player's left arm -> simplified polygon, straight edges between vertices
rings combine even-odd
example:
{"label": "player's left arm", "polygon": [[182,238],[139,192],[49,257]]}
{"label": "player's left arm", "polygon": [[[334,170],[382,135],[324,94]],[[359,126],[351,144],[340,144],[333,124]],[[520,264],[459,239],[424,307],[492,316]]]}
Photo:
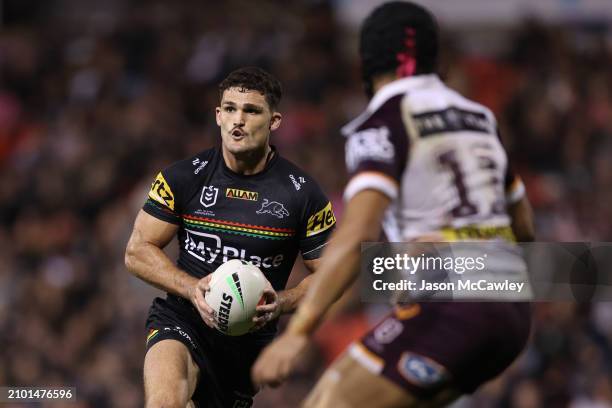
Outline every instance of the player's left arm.
{"label": "player's left arm", "polygon": [[[282,314],[290,313],[294,312],[309,288],[313,275],[311,274],[302,280],[298,285],[293,288],[277,292],[270,287],[265,290],[264,295],[266,298],[266,303],[256,307],[257,314],[253,319],[255,325],[253,331],[258,330],[270,321],[275,319]],[[319,262],[317,258],[312,260],[304,260],[304,263],[311,273],[317,269]]]}
{"label": "player's left arm", "polygon": [[329,243],[323,253],[321,264],[316,273],[309,276],[308,289],[288,327],[281,337],[263,351],[252,369],[252,376],[255,383],[277,386],[289,375],[299,351],[304,349],[310,336],[315,330],[329,308],[358,276],[361,241],[378,241],[384,212],[392,200],[385,194],[371,188],[359,192],[352,197],[347,204],[342,222],[332,235]]}
{"label": "player's left arm", "polygon": [[313,332],[330,306],[339,298],[358,275],[361,243],[377,241],[380,236],[382,220],[386,209],[390,203],[390,198],[380,191],[368,189],[358,193],[347,203],[343,219],[336,231],[332,235],[330,242],[324,251],[321,266],[315,275],[311,275],[312,281],[295,315],[291,320],[287,332],[293,334],[308,335]]}
{"label": "player's left arm", "polygon": [[303,297],[307,292],[310,286],[314,276],[313,273],[317,270],[320,263],[320,258],[317,259],[303,260],[304,264],[311,274],[302,279],[299,284],[292,288],[278,292],[279,314],[291,313],[295,311]]}

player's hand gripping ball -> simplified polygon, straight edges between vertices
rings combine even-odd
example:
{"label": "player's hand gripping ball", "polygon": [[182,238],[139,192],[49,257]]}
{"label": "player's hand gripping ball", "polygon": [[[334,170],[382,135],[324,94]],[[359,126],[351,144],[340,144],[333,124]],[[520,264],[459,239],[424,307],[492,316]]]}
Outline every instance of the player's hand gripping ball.
{"label": "player's hand gripping ball", "polygon": [[250,263],[236,259],[233,259],[223,264],[213,272],[209,285],[210,290],[205,295],[205,301],[212,308],[217,324],[217,329],[224,334],[232,336],[239,336],[248,332],[254,325],[253,317],[255,316],[257,305],[265,301],[264,290],[269,283],[259,268]]}

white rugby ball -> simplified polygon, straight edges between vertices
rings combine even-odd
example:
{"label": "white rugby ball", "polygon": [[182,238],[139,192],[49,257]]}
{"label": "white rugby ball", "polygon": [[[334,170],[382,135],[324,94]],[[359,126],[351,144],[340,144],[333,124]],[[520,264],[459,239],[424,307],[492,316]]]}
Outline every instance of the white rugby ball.
{"label": "white rugby ball", "polygon": [[239,336],[247,333],[254,325],[252,320],[256,312],[256,306],[263,301],[262,295],[268,281],[259,268],[248,262],[235,259],[231,259],[220,266],[213,272],[209,285],[210,289],[205,295],[205,302],[213,309],[217,325],[217,329],[224,334],[232,336]]}

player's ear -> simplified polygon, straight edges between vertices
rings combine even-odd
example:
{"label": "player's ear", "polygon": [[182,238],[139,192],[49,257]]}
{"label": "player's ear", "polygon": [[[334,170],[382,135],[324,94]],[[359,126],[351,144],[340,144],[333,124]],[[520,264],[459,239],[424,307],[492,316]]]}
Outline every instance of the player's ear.
{"label": "player's ear", "polygon": [[282,120],[282,115],[278,112],[273,112],[270,122],[270,126],[269,127],[271,131],[273,131],[279,128],[280,125]]}
{"label": "player's ear", "polygon": [[218,126],[221,126],[221,122],[220,117],[221,113],[221,109],[220,107],[216,107],[215,112],[216,112],[215,116],[216,118],[216,122]]}

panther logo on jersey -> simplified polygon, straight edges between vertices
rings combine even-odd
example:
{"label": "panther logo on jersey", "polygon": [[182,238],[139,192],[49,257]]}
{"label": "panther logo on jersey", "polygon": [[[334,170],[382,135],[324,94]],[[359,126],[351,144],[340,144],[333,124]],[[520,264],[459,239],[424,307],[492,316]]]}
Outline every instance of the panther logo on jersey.
{"label": "panther logo on jersey", "polygon": [[274,216],[280,219],[286,216],[289,216],[289,212],[285,208],[283,204],[276,201],[270,201],[265,198],[260,209],[255,212],[258,214],[269,214]]}

